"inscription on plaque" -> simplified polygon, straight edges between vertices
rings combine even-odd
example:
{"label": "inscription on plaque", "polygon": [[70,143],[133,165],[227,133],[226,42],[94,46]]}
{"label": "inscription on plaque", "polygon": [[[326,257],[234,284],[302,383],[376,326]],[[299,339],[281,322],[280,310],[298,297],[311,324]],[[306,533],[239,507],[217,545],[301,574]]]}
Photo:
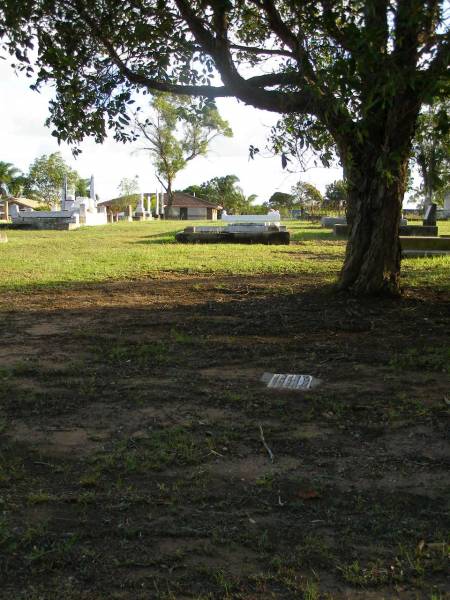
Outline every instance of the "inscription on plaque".
{"label": "inscription on plaque", "polygon": [[282,389],[299,390],[303,390],[310,389],[313,377],[309,375],[293,374],[273,374],[267,384],[267,387],[272,388]]}

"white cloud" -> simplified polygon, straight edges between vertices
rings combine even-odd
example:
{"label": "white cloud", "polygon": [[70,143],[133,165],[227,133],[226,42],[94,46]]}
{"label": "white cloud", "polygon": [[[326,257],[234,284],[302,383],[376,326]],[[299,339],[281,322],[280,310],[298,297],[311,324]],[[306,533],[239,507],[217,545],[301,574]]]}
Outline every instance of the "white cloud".
{"label": "white cloud", "polygon": [[[116,196],[118,183],[124,177],[132,177],[138,173],[143,191],[155,190],[157,184],[150,158],[143,153],[132,153],[136,146],[120,144],[109,138],[102,146],[89,139],[82,144],[82,154],[75,159],[68,144],[59,145],[44,124],[48,114],[48,102],[53,92],[48,86],[39,93],[29,90],[31,81],[22,74],[16,76],[5,60],[0,62],[0,160],[12,163],[24,171],[37,156],[57,151],[61,152],[65,159],[85,177],[94,174],[98,193],[103,199]],[[263,149],[271,126],[276,122],[278,115],[257,110],[231,99],[220,99],[218,104],[221,115],[229,121],[235,137],[215,140],[207,157],[195,159],[176,179],[175,188],[184,188],[191,184],[199,184],[213,177],[234,174],[239,177],[241,186],[247,195],[256,193],[260,201],[267,200],[274,191],[288,191],[300,179],[310,182],[323,191],[326,184],[342,176],[340,169],[315,169],[302,173],[290,174],[282,170],[279,157],[266,158],[258,157],[252,161],[247,160],[250,143]]]}

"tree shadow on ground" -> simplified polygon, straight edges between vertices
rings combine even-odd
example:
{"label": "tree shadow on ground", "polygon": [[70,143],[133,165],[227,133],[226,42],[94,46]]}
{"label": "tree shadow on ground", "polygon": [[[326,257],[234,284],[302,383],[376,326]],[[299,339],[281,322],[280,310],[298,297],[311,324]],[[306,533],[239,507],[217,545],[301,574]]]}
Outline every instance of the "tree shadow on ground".
{"label": "tree shadow on ground", "polygon": [[[403,300],[359,300],[331,293],[331,286],[317,286],[316,277],[169,277],[144,281],[94,284],[30,293],[20,308],[3,313],[0,382],[0,486],[8,486],[3,502],[1,551],[9,557],[0,567],[10,598],[37,592],[51,598],[72,581],[65,598],[96,598],[95,593],[115,595],[120,574],[120,597],[135,600],[144,589],[165,589],[175,597],[193,594],[221,598],[225,586],[237,597],[253,597],[261,590],[286,598],[302,595],[313,580],[321,594],[332,593],[334,598],[359,598],[361,584],[386,597],[397,594],[399,578],[409,591],[445,590],[442,543],[448,527],[445,475],[448,446],[442,420],[447,408],[442,399],[449,384],[441,361],[449,318],[448,299],[412,293]],[[264,371],[310,373],[323,381],[315,390],[304,393],[268,390],[259,379]],[[432,347],[434,359],[418,364],[416,360]],[[274,454],[272,463],[264,442]],[[415,347],[418,354],[405,353]]]}

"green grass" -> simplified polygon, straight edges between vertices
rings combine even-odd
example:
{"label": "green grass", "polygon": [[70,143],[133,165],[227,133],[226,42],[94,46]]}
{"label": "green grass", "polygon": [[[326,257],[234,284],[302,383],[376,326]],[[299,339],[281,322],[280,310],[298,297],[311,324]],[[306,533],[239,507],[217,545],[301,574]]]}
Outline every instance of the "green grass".
{"label": "green grass", "polygon": [[[267,273],[277,274],[292,273],[317,275],[324,282],[333,282],[342,263],[346,242],[336,240],[330,230],[323,229],[316,223],[287,222],[294,244],[283,246],[209,244],[187,245],[176,243],[173,236],[190,222],[164,222],[122,223],[93,228],[85,227],[75,231],[30,231],[8,230],[9,242],[0,247],[2,267],[0,274],[0,290],[16,290],[39,286],[52,286],[64,284],[98,282],[113,280],[139,279],[165,272],[184,274],[240,274],[244,275]],[[405,284],[410,285],[431,285],[448,287],[449,256],[429,259],[409,259],[404,261]],[[450,222],[441,222],[440,234],[450,234]]]}

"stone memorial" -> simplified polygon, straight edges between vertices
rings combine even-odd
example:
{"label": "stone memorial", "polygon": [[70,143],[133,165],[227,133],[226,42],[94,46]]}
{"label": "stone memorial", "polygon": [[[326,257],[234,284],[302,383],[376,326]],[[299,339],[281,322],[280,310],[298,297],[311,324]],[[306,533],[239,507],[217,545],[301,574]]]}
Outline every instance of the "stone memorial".
{"label": "stone memorial", "polygon": [[337,224],[342,224],[346,225],[347,223],[346,217],[325,216],[321,218],[321,226],[325,228],[332,228]]}
{"label": "stone memorial", "polygon": [[222,223],[226,223],[226,225],[216,226],[217,225],[188,227],[183,231],[176,234],[175,239],[180,242],[185,243],[250,243],[273,244],[281,244],[288,245],[290,241],[290,235],[285,226],[281,225],[281,219],[279,211],[271,211],[265,215],[228,215],[224,209],[221,219]]}
{"label": "stone memorial", "polygon": [[[335,225],[342,225],[347,226],[347,219],[345,216],[341,217],[334,217],[326,216],[321,218],[321,226],[325,228],[330,228],[334,229]],[[408,223],[407,219],[402,217],[400,220],[400,227],[407,227]],[[341,231],[348,231],[342,228]]]}
{"label": "stone memorial", "polygon": [[426,207],[426,209],[423,221],[423,226],[429,226],[436,227],[437,205],[434,203],[432,203]]}
{"label": "stone memorial", "polygon": [[450,191],[447,191],[445,195],[444,202],[444,210],[450,211]]}
{"label": "stone memorial", "polygon": [[149,194],[147,194],[146,199],[147,206],[146,207],[146,211],[148,220],[152,220],[153,219],[151,207],[151,195]]}
{"label": "stone memorial", "polygon": [[93,226],[107,224],[107,216],[105,207],[97,207],[97,199],[94,189],[94,177],[91,175],[90,186],[90,197],[78,197],[68,194],[67,180],[65,179],[61,192],[61,209],[49,211],[37,211],[30,209],[22,210],[18,210],[17,206],[11,206],[10,213],[13,227],[18,227],[32,229],[47,229],[66,230],[77,229],[80,225]]}
{"label": "stone memorial", "polygon": [[156,195],[155,214],[155,218],[158,219],[159,219],[160,215],[160,195],[161,195],[157,190]]}
{"label": "stone memorial", "polygon": [[[399,231],[399,236],[425,236],[434,237],[438,235],[438,230],[437,226],[427,225],[404,225],[400,224]],[[349,233],[349,228],[347,224],[337,224],[333,226],[333,232],[336,237],[347,238]]]}
{"label": "stone memorial", "polygon": [[143,194],[141,193],[136,209],[134,213],[133,220],[138,221],[146,220],[146,210],[145,210]]}
{"label": "stone memorial", "polygon": [[444,200],[443,207],[437,209],[437,218],[439,219],[446,220],[450,219],[450,189],[445,193],[444,198]]}
{"label": "stone memorial", "polygon": [[422,257],[445,256],[450,255],[450,237],[441,236],[443,237],[411,236],[400,236],[400,243],[402,250],[402,256],[411,258]]}

